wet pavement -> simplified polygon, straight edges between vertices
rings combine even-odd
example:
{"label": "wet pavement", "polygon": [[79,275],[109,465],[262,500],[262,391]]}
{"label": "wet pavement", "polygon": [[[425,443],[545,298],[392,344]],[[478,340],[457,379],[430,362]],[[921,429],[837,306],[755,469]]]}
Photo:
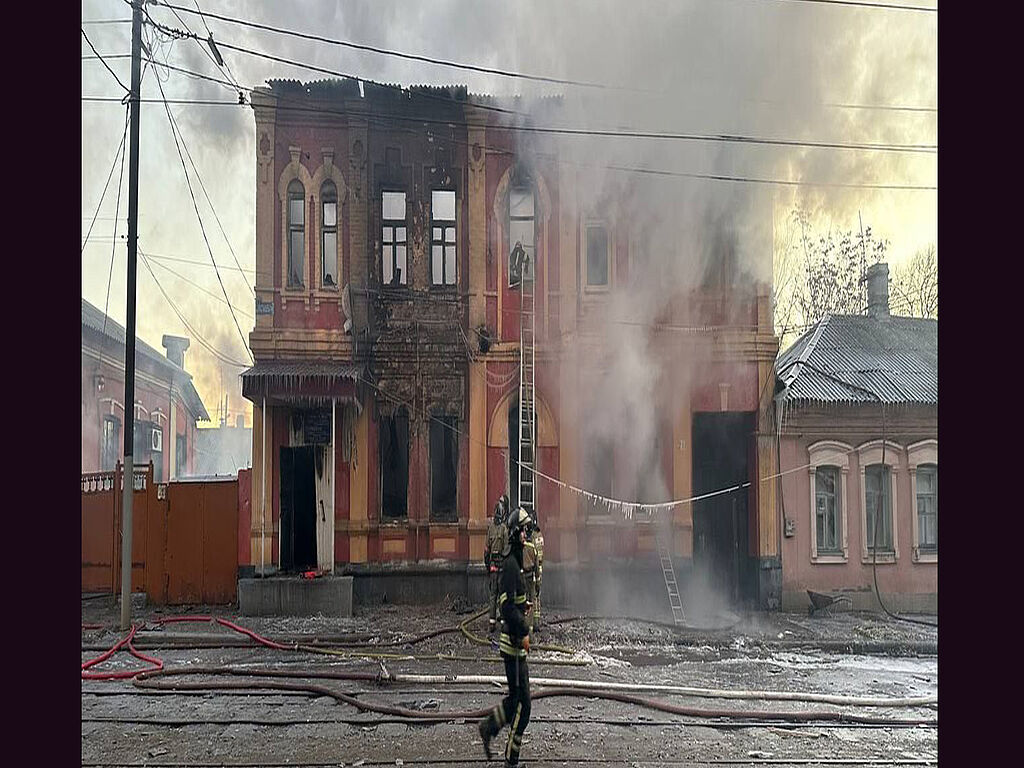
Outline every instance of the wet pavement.
{"label": "wet pavement", "polygon": [[[937,765],[937,704],[921,702],[938,695],[937,628],[893,620],[881,614],[839,613],[827,616],[784,614],[721,615],[694,628],[620,618],[585,618],[556,623],[572,614],[551,610],[548,624],[533,642],[563,647],[571,653],[531,650],[532,716],[523,741],[523,765]],[[360,609],[352,619],[238,617],[237,606],[137,611],[135,645],[142,654],[161,660],[165,669],[189,667],[203,673],[150,678],[147,684],[186,684],[189,690],[152,690],[130,680],[82,680],[82,766],[228,766],[487,765],[471,716],[431,724],[360,709],[333,695],[440,716],[492,707],[500,701],[504,687],[487,682],[383,683],[371,679],[385,670],[391,674],[504,676],[497,652],[468,638],[457,626],[473,615],[465,606],[445,604],[430,607],[384,606]],[[119,611],[107,598],[83,600],[82,661],[93,659],[125,636],[118,631]],[[665,703],[686,714],[597,697],[621,684],[674,686],[715,691],[631,691],[628,696]],[[223,625],[207,620],[156,624],[167,617],[215,615],[289,647],[283,650],[265,647]],[[543,678],[600,683],[601,691],[538,698]],[[89,671],[114,672],[150,666],[123,650]],[[323,673],[368,672],[366,680],[329,679]],[[444,628],[452,630],[404,646],[400,641]],[[466,627],[476,638],[486,632],[486,620],[480,618]],[[764,691],[801,695],[803,700],[766,699]],[[869,706],[894,699],[911,699],[901,706]],[[851,698],[821,701],[821,694]]]}

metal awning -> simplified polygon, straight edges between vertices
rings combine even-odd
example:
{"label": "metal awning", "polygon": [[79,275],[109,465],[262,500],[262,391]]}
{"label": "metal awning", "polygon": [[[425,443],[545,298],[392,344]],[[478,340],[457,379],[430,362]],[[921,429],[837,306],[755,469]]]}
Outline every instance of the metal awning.
{"label": "metal awning", "polygon": [[357,389],[358,382],[371,383],[364,365],[349,362],[299,361],[274,360],[259,362],[241,374],[243,396],[255,403],[259,403],[263,399],[275,404],[306,405],[349,402],[361,409]]}

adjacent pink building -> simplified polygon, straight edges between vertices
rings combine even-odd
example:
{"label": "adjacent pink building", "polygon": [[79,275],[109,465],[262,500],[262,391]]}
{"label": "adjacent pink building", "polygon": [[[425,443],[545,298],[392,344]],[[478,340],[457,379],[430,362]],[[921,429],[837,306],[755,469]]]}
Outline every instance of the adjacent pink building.
{"label": "adjacent pink building", "polygon": [[855,609],[879,608],[874,584],[889,611],[937,612],[937,508],[938,504],[937,375],[937,320],[890,316],[888,305],[888,267],[879,263],[868,270],[868,314],[859,316],[825,316],[780,356],[776,366],[782,500],[782,609],[803,610],[810,606],[806,590],[849,597]]}
{"label": "adjacent pink building", "polygon": [[[158,483],[193,473],[197,421],[209,421],[209,416],[192,382],[192,377],[183,369],[184,353],[190,344],[187,338],[165,335],[162,340],[167,352],[166,356],[136,338],[136,347],[133,460],[136,468],[154,462],[154,481]],[[82,472],[112,470],[123,457],[125,329],[83,298],[82,309]]]}

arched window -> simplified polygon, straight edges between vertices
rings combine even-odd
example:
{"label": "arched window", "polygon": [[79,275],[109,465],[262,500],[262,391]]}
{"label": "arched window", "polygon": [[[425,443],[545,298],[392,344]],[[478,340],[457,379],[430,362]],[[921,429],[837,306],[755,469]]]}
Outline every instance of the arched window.
{"label": "arched window", "polygon": [[[522,173],[517,173],[509,193],[509,284],[512,288],[522,282],[524,265],[526,279],[534,279],[534,263],[536,254],[535,241],[535,196],[532,186]],[[521,244],[526,259],[514,256],[517,242]]]}
{"label": "arched window", "polygon": [[339,271],[338,266],[338,195],[336,185],[331,181],[326,181],[321,188],[321,251],[322,257],[321,271],[323,287],[337,287]]}
{"label": "arched window", "polygon": [[849,445],[826,439],[808,446],[809,461],[808,466],[810,485],[810,549],[811,561],[815,563],[827,563],[846,562],[848,555],[848,532],[846,507],[849,455],[853,449]]}
{"label": "arched window", "polygon": [[287,192],[288,250],[288,287],[303,287],[305,238],[304,234],[305,192],[301,183],[297,179],[290,182]]}
{"label": "arched window", "polygon": [[875,440],[858,447],[861,479],[862,524],[862,562],[895,562],[899,557],[897,514],[897,484],[902,446],[887,442],[883,464],[882,441]]}

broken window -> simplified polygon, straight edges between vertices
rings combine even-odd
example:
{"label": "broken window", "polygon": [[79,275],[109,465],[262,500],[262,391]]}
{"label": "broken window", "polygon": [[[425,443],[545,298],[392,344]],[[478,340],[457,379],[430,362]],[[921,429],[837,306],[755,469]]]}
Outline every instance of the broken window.
{"label": "broken window", "polygon": [[430,516],[432,521],[455,522],[458,516],[457,503],[458,447],[457,419],[453,416],[434,416],[430,421],[430,433],[431,511]]}
{"label": "broken window", "polygon": [[456,285],[456,224],[455,220],[456,202],[455,191],[433,190],[432,195],[431,275],[432,285]]}
{"label": "broken window", "polygon": [[408,414],[405,408],[401,408],[394,415],[381,417],[379,429],[379,456],[381,476],[381,515],[383,519],[405,518],[407,514],[409,434]]}
{"label": "broken window", "polygon": [[586,273],[587,285],[593,287],[607,287],[609,280],[609,267],[608,236],[606,227],[602,225],[592,225],[586,227],[586,252],[587,268]]}
{"label": "broken window", "polygon": [[[874,464],[868,466],[865,471],[865,483],[867,548],[869,552],[877,547],[878,552],[894,552],[892,527],[891,472],[889,465]],[[875,521],[877,517],[878,523],[877,542],[875,536]]]}
{"label": "broken window", "polygon": [[932,553],[937,552],[937,464],[924,464],[917,467],[916,478],[916,493],[918,524],[919,550]]}
{"label": "broken window", "polygon": [[288,199],[287,217],[288,227],[288,287],[303,287],[305,237],[304,233],[305,193],[302,185],[297,179],[289,183],[287,195]]}
{"label": "broken window", "polygon": [[841,553],[842,549],[840,534],[841,496],[838,491],[840,487],[839,468],[832,466],[817,467],[815,473],[815,502],[816,540],[818,553]]}
{"label": "broken window", "polygon": [[120,420],[111,415],[103,417],[101,440],[101,470],[114,470],[119,457],[120,429]]}
{"label": "broken window", "polygon": [[337,188],[333,182],[327,180],[321,190],[321,205],[322,209],[321,228],[322,281],[323,287],[338,287],[338,232],[337,209],[338,203]]}
{"label": "broken window", "polygon": [[[534,278],[535,237],[534,216],[535,212],[534,195],[532,188],[525,184],[518,184],[509,191],[509,286],[513,287],[519,284],[524,276],[528,279]],[[516,250],[517,243],[522,245],[521,251]]]}
{"label": "broken window", "polygon": [[386,191],[382,193],[382,282],[386,285],[408,285],[407,263],[406,192]]}

